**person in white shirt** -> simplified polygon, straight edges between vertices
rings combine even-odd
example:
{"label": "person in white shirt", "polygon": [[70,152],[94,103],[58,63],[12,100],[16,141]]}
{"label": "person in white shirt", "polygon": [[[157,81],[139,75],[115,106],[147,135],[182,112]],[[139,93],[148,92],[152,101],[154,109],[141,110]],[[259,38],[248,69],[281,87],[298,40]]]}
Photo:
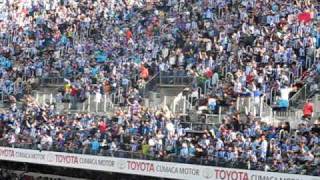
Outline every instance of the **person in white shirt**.
{"label": "person in white shirt", "polygon": [[279,97],[283,100],[289,101],[287,100],[289,100],[289,96],[290,92],[294,91],[292,90],[294,89],[287,86],[282,86],[280,89],[280,94],[281,96]]}
{"label": "person in white shirt", "polygon": [[212,87],[216,87],[217,83],[218,85],[219,80],[219,76],[217,72],[214,72],[213,77],[212,75],[211,81]]}
{"label": "person in white shirt", "polygon": [[265,136],[263,134],[261,137],[261,143],[260,147],[261,153],[261,158],[265,160],[266,160],[268,145],[268,143]]}
{"label": "person in white shirt", "polygon": [[237,79],[234,85],[234,92],[238,94],[240,94],[242,91],[242,85],[240,81],[238,80],[240,79]]}
{"label": "person in white shirt", "polygon": [[221,150],[224,146],[224,142],[219,138],[220,139],[217,139],[216,145],[215,149],[216,147],[216,151],[217,151]]}

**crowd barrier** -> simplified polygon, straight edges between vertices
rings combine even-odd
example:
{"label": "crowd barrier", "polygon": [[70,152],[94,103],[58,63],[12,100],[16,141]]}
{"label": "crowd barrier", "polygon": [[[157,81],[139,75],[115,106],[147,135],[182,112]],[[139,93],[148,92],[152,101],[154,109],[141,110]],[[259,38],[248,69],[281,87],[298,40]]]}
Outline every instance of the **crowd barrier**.
{"label": "crowd barrier", "polygon": [[[187,133],[202,133],[206,130],[210,130],[214,128],[217,128],[219,124],[219,122],[214,122],[217,119],[213,120],[213,122],[214,123],[206,122],[203,123],[199,122],[180,122],[181,126],[184,128]],[[208,118],[206,114],[205,117],[206,118]],[[211,118],[213,117],[212,115]]]}
{"label": "crowd barrier", "polygon": [[308,97],[308,94],[309,96],[311,92],[310,88],[310,84],[308,83],[306,83],[303,87],[298,90],[299,91],[295,93],[289,100],[290,107],[291,106],[297,107],[300,102],[300,104],[305,102]]}
{"label": "crowd barrier", "polygon": [[2,90],[0,90],[0,108],[4,107],[4,94]]}
{"label": "crowd barrier", "polygon": [[249,112],[253,113],[254,116],[258,116],[261,117],[264,111],[267,111],[263,108],[265,108],[264,104],[265,100],[265,96],[258,97],[254,97],[250,96],[249,97],[243,96],[238,96],[236,102],[236,110],[239,112],[243,112],[246,114],[250,113]]}
{"label": "crowd barrier", "polygon": [[[8,161],[56,166],[70,168],[86,169],[87,170],[111,172],[136,175],[175,179],[192,180],[259,180],[263,179],[274,180],[319,180],[320,177],[303,175],[269,172],[252,170],[255,166],[238,161],[228,162],[213,158],[211,159],[204,159],[190,158],[188,162],[188,159],[182,159],[181,163],[165,162],[166,158],[160,161],[140,159],[144,157],[126,158],[124,153],[119,152],[112,157],[100,156],[96,156],[80,154],[58,152],[33,150],[13,148],[0,147],[0,159]],[[195,165],[200,160],[204,165]],[[230,168],[220,167],[217,167],[216,165],[226,166]],[[229,167],[231,166],[238,166],[237,169]],[[242,168],[247,168],[250,167],[250,170],[245,170]],[[182,162],[186,162],[190,163],[190,165]]]}
{"label": "crowd barrier", "polygon": [[159,75],[160,80],[159,84],[162,85],[171,85],[175,86],[180,85],[191,85],[191,84],[193,81],[193,77],[187,75],[185,71],[177,71],[175,72],[160,72]]}
{"label": "crowd barrier", "polygon": [[156,74],[148,80],[142,88],[141,87],[140,93],[142,97],[148,97],[150,94],[150,92],[155,91],[160,81],[160,73],[158,73]]}
{"label": "crowd barrier", "polygon": [[41,93],[37,92],[35,96],[35,100],[40,104],[50,104],[54,103],[56,105],[58,113],[59,112],[90,112],[103,113],[112,112],[114,108],[115,104],[112,102],[118,103],[120,97],[114,94],[107,95],[103,95],[99,98],[98,98],[94,95],[89,95],[86,100],[82,102],[78,101],[78,99],[74,97],[70,97],[69,101],[67,102],[62,102],[59,98],[58,99],[57,94],[50,93],[52,94]]}
{"label": "crowd barrier", "polygon": [[65,79],[62,77],[42,77],[44,78],[40,78],[40,84],[41,86],[56,85],[63,85],[65,83]]}

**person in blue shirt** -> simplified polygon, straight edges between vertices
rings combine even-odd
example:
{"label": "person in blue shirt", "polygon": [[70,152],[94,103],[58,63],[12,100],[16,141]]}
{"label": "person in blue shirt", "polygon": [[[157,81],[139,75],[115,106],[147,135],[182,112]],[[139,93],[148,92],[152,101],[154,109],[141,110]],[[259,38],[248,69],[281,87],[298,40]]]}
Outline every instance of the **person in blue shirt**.
{"label": "person in blue shirt", "polygon": [[95,77],[99,72],[100,70],[98,66],[94,66],[96,67],[92,67],[91,72],[91,76]]}
{"label": "person in blue shirt", "polygon": [[98,63],[103,63],[107,61],[107,54],[103,51],[97,51],[95,56],[97,64]]}
{"label": "person in blue shirt", "polygon": [[187,160],[189,157],[189,149],[187,143],[182,143],[182,148],[180,150],[180,156],[182,162],[183,160],[183,162]]}
{"label": "person in blue shirt", "polygon": [[191,156],[191,157],[195,156],[196,150],[194,145],[192,144],[190,144],[190,146],[188,150],[189,152],[189,156]]}
{"label": "person in blue shirt", "polygon": [[96,140],[98,139],[94,139],[91,143],[91,154],[97,155],[99,151],[100,147],[100,143]]}

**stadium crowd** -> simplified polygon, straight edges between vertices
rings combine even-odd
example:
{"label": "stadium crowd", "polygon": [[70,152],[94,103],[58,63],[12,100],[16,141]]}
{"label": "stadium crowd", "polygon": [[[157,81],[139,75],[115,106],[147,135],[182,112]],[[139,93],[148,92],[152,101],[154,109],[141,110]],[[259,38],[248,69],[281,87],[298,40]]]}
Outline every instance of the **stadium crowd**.
{"label": "stadium crowd", "polygon": [[[279,93],[275,107],[287,109],[289,105],[289,94],[305,83],[317,84],[320,71],[320,46],[319,11],[312,0],[295,1],[285,0],[268,1],[264,0],[179,0],[153,1],[107,0],[21,1],[8,0],[3,5],[0,17],[1,34],[0,85],[3,93],[11,96],[11,107],[0,115],[1,144],[6,146],[104,155],[114,155],[121,151],[141,152],[143,158],[166,160],[176,156],[177,161],[191,163],[200,159],[208,166],[218,159],[226,162],[243,163],[253,169],[315,175],[320,176],[320,131],[319,122],[302,124],[297,130],[292,130],[288,124],[274,126],[263,123],[249,115],[245,117],[235,112],[227,116],[217,128],[209,129],[199,135],[192,133],[182,126],[178,117],[173,116],[168,109],[152,109],[141,104],[141,95],[139,91],[150,77],[160,72],[181,72],[194,78],[193,87],[205,89],[208,85],[209,109],[216,110],[217,104],[215,98],[222,97],[226,106],[232,105],[233,98],[243,95],[258,97],[263,95],[270,96],[272,89]],[[130,109],[122,108],[110,117],[91,113],[59,114],[53,105],[38,104],[30,94],[40,78],[53,76],[65,78],[66,83],[63,93],[66,98],[72,96],[81,101],[85,101],[89,94],[111,94],[122,86],[125,104]],[[233,75],[231,82],[222,79],[227,72]],[[14,106],[17,100],[23,101],[23,107]]]}

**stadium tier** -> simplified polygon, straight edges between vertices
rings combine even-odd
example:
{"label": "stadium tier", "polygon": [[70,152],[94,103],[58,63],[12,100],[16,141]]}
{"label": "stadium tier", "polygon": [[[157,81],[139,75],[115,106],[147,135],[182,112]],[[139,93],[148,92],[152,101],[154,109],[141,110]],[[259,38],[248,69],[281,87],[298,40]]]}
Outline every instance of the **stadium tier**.
{"label": "stadium tier", "polygon": [[320,97],[319,90],[320,68],[320,8],[318,0],[1,0],[0,5],[0,161],[7,161],[94,171],[128,174],[172,179],[251,180],[303,180],[320,180]]}

